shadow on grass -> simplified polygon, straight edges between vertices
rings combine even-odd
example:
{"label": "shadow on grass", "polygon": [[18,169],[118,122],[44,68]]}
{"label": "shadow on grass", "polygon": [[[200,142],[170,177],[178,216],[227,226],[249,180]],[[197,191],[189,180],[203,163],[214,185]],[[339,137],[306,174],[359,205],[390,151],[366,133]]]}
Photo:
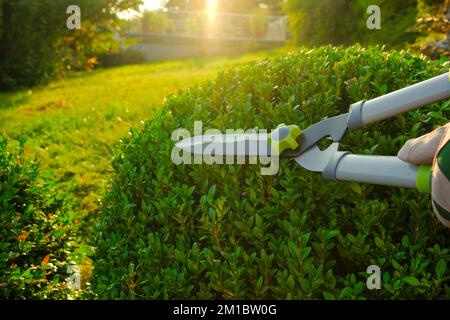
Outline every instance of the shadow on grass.
{"label": "shadow on grass", "polygon": [[30,101],[30,96],[27,91],[21,91],[19,92],[0,92],[0,109],[7,109],[17,107],[27,103]]}

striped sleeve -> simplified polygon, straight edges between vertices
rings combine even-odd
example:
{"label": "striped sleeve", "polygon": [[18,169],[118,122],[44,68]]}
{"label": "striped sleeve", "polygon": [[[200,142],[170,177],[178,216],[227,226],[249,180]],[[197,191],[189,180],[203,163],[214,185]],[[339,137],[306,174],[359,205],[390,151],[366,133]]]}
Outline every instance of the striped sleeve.
{"label": "striped sleeve", "polygon": [[450,125],[444,135],[433,163],[432,186],[432,201],[434,210],[439,220],[448,227],[450,227]]}

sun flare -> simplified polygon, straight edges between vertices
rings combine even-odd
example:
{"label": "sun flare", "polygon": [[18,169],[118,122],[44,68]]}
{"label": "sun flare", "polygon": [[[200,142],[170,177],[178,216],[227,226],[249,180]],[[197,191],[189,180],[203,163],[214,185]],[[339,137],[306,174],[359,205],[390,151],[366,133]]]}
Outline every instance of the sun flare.
{"label": "sun flare", "polygon": [[212,23],[215,21],[218,7],[218,0],[207,0],[206,7],[206,11],[208,18],[209,22]]}

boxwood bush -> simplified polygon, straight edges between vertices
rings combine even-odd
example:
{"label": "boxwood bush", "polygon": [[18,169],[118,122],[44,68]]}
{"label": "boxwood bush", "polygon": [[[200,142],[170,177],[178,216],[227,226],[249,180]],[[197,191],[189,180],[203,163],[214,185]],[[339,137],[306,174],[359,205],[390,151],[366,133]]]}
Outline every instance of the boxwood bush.
{"label": "boxwood bush", "polygon": [[8,139],[0,133],[0,299],[61,299],[74,295],[66,288],[65,281],[67,276],[68,257],[72,249],[73,225],[73,214],[67,207],[64,197],[57,192],[55,184],[50,180],[39,176],[38,163],[26,157],[24,143],[20,142],[19,147],[12,152],[8,146]]}
{"label": "boxwood bush", "polygon": [[[391,52],[381,48],[366,49],[356,46],[345,49],[328,46],[312,50],[302,49],[288,55],[231,69],[220,73],[215,80],[168,97],[160,114],[139,129],[132,129],[121,145],[113,162],[114,170],[111,187],[103,201],[101,218],[96,230],[96,245],[94,287],[100,298],[170,299],[359,299],[450,298],[450,280],[448,271],[450,234],[434,217],[428,196],[407,189],[350,183],[325,182],[319,174],[307,172],[291,160],[282,160],[281,169],[276,176],[261,176],[258,165],[174,165],[171,161],[171,132],[180,127],[192,130],[194,121],[203,121],[204,128],[275,128],[279,123],[296,124],[304,128],[324,118],[346,112],[352,102],[375,97],[448,71],[448,63],[426,61],[407,52]],[[431,105],[362,130],[350,132],[343,141],[342,148],[360,154],[394,155],[408,138],[426,133],[450,120],[450,107],[448,101]],[[367,290],[367,267],[378,264],[382,272],[382,290]]]}

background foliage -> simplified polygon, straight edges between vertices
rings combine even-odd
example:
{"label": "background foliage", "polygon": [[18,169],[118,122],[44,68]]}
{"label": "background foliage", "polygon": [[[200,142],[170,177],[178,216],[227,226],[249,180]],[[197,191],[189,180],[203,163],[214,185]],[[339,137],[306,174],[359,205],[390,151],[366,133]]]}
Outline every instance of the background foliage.
{"label": "background foliage", "polygon": [[[170,96],[165,102],[163,111],[141,130],[132,129],[113,161],[114,173],[110,190],[102,202],[102,213],[96,231],[96,243],[94,287],[100,298],[229,299],[307,299],[424,298],[431,299],[450,298],[449,255],[449,232],[434,217],[429,198],[413,190],[347,183],[325,182],[321,176],[304,170],[292,161],[283,161],[277,177],[260,176],[259,166],[236,166],[174,165],[171,161],[171,131],[181,127],[192,129],[195,120],[202,120],[205,128],[274,128],[280,123],[297,124],[304,128],[324,117],[345,113],[352,102],[371,98],[448,71],[442,62],[428,62],[405,52],[391,52],[378,48],[364,49],[356,45],[347,49],[327,47],[309,51],[305,49],[286,56],[252,64],[220,73],[216,80]],[[366,130],[352,132],[345,137],[342,148],[360,154],[395,154],[408,138],[423,134],[450,120],[448,100],[377,124]],[[373,263],[382,268],[382,291],[368,291],[365,284],[367,267]]]}
{"label": "background foliage", "polygon": [[55,190],[55,185],[49,177],[43,179],[38,177],[38,162],[25,159],[25,148],[22,142],[13,153],[8,151],[7,139],[4,135],[0,135],[0,299],[25,299],[66,298],[71,295],[65,284],[66,273],[69,261],[69,255],[73,248],[72,243],[75,230],[73,229],[74,215],[65,204],[63,196]]}
{"label": "background foliage", "polygon": [[[297,43],[311,45],[336,44],[353,44],[357,42],[367,45],[372,44],[384,44],[398,47],[414,41],[417,34],[407,30],[414,26],[417,13],[417,0],[349,0],[288,0],[286,9],[290,18],[292,34]],[[378,5],[381,10],[382,26],[381,30],[368,30],[366,24],[369,15],[366,11],[369,5]]]}
{"label": "background foliage", "polygon": [[[64,0],[59,1],[45,0],[0,0],[0,91],[33,86],[43,83],[70,70],[80,70],[91,69],[99,63],[98,58],[104,60],[104,66],[127,62],[139,62],[143,60],[135,54],[123,55],[117,54],[121,46],[113,36],[123,22],[118,19],[116,13],[128,9],[137,9],[141,0],[78,0],[74,1]],[[313,46],[328,44],[338,45],[343,44],[348,45],[358,42],[365,45],[384,44],[393,47],[403,47],[407,44],[414,43],[419,35],[430,39],[442,32],[437,29],[447,28],[447,23],[437,25],[439,18],[438,9],[442,1],[434,0],[289,0],[287,2],[279,0],[231,0],[219,2],[219,11],[251,13],[288,14],[290,19],[290,30],[296,43]],[[382,30],[367,30],[366,25],[367,15],[366,10],[369,4],[378,4],[382,10]],[[66,29],[67,7],[72,4],[79,5],[82,12],[82,30],[70,31]],[[205,0],[168,0],[165,6],[170,9],[189,10],[204,10]],[[446,52],[438,51],[438,55],[422,44],[422,50],[434,58]],[[416,17],[422,19],[415,28]],[[155,21],[164,25],[164,21]],[[112,54],[111,58],[104,54]]]}
{"label": "background foliage", "polygon": [[[135,7],[139,4],[140,0],[74,0],[38,0],[34,1],[22,0],[0,0],[0,91],[26,86],[33,86],[49,80],[53,77],[68,69],[83,69],[92,67],[95,63],[94,57],[100,53],[113,50],[117,45],[112,39],[112,31],[119,20],[115,14],[118,10]],[[68,5],[79,5],[82,13],[82,30],[68,30],[66,26],[66,20],[69,16],[66,12]]]}
{"label": "background foliage", "polygon": [[[315,0],[288,0],[285,9],[290,19],[290,30],[295,42],[300,44],[316,46],[327,44],[337,45],[342,44],[347,45],[358,43],[365,45],[386,45],[392,48],[402,48],[411,46],[437,60],[441,55],[448,56],[449,49],[443,50],[427,42],[445,38],[449,28],[448,20],[444,17],[445,10],[449,5],[449,1],[437,0]],[[366,11],[369,5],[378,5],[381,10],[381,30],[368,30],[366,24],[369,15]]]}
{"label": "background foliage", "polygon": [[[257,11],[264,11],[274,13],[278,13],[282,12],[284,0],[227,0],[225,1],[219,1],[218,6],[218,11],[224,12],[245,13],[253,13]],[[168,0],[165,2],[165,6],[170,9],[181,10],[199,11],[203,10],[206,6],[206,0]]]}

